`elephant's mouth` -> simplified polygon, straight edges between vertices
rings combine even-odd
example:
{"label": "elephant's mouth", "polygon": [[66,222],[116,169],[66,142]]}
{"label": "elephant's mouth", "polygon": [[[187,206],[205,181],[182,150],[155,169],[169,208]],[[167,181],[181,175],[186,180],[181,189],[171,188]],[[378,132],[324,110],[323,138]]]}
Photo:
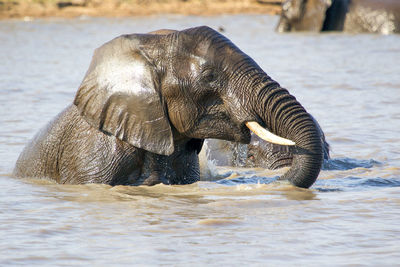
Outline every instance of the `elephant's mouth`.
{"label": "elephant's mouth", "polygon": [[245,122],[243,122],[240,127],[240,131],[238,135],[239,136],[233,136],[236,138],[234,138],[235,140],[234,141],[246,144],[249,144],[251,140],[251,132],[247,126],[246,128]]}

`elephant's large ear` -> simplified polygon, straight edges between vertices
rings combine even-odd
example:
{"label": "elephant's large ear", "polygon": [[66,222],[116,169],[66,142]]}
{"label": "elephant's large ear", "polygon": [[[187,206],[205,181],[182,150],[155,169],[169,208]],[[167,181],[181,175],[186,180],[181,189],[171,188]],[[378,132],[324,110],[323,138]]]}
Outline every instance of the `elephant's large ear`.
{"label": "elephant's large ear", "polygon": [[173,140],[171,128],[161,101],[159,80],[155,70],[143,52],[140,43],[141,35],[125,35],[116,38],[97,49],[94,54],[92,61],[84,79],[76,95],[74,102],[83,117],[93,126],[108,134],[112,135],[136,147],[144,149],[157,154],[170,155],[174,150]]}

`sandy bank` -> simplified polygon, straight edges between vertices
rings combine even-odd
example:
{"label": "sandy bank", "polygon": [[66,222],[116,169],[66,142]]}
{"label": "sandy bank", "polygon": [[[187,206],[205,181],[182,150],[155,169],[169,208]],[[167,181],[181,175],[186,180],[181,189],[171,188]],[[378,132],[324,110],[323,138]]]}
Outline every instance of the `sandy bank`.
{"label": "sandy bank", "polygon": [[89,16],[121,17],[126,16],[142,16],[158,14],[208,15],[233,14],[243,13],[264,14],[278,14],[281,8],[280,5],[283,0],[107,0],[107,1],[93,0],[0,0],[0,19],[16,18],[59,17],[75,17],[84,15]]}

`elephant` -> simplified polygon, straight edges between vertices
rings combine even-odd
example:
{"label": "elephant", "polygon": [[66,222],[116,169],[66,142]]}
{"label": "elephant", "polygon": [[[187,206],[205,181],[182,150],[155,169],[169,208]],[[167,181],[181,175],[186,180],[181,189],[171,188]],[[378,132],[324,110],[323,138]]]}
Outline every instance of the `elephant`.
{"label": "elephant", "polygon": [[310,31],[310,32],[331,31],[341,31],[353,33],[365,32],[387,34],[400,32],[400,1],[396,0],[286,0],[282,5],[282,10],[280,19],[276,31],[281,32]]}
{"label": "elephant", "polygon": [[78,89],[73,102],[68,106],[39,132],[20,154],[13,173],[17,177],[30,177],[45,178],[64,184],[100,183],[113,185],[190,184],[200,180],[198,155],[205,139],[212,138],[248,144],[251,138],[251,130],[269,142],[293,146],[293,162],[290,169],[280,177],[298,187],[308,188],[315,182],[321,169],[323,156],[320,132],[313,118],[288,90],[283,88],[263,71],[255,61],[243,52],[226,37],[209,27],[201,26],[178,31],[172,30],[162,30],[144,34],[127,34],[119,36],[96,49],[89,67]]}
{"label": "elephant", "polygon": [[[251,134],[251,140],[250,144],[241,144],[241,143],[215,139],[206,139],[202,151],[202,156],[208,160],[212,161],[215,166],[252,167],[258,167],[273,170],[291,166],[293,159],[293,155],[292,146],[281,145],[268,142],[260,138],[256,134]],[[320,134],[323,151],[323,158],[325,162],[330,159],[330,144],[325,140],[325,135],[317,121],[313,118],[318,128]]]}

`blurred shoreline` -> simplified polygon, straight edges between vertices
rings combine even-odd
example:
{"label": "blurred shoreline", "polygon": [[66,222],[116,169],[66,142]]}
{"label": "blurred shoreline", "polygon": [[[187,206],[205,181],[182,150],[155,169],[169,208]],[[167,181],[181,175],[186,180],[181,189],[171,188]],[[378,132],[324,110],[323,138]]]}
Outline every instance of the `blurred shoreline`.
{"label": "blurred shoreline", "polygon": [[238,14],[242,13],[249,14],[269,14],[274,15],[280,13],[282,0],[108,0],[104,1],[98,0],[0,0],[0,19],[24,19],[50,17],[57,17],[72,18],[81,16],[102,17],[114,17],[143,16],[163,14],[197,15],[208,16],[228,14]]}

